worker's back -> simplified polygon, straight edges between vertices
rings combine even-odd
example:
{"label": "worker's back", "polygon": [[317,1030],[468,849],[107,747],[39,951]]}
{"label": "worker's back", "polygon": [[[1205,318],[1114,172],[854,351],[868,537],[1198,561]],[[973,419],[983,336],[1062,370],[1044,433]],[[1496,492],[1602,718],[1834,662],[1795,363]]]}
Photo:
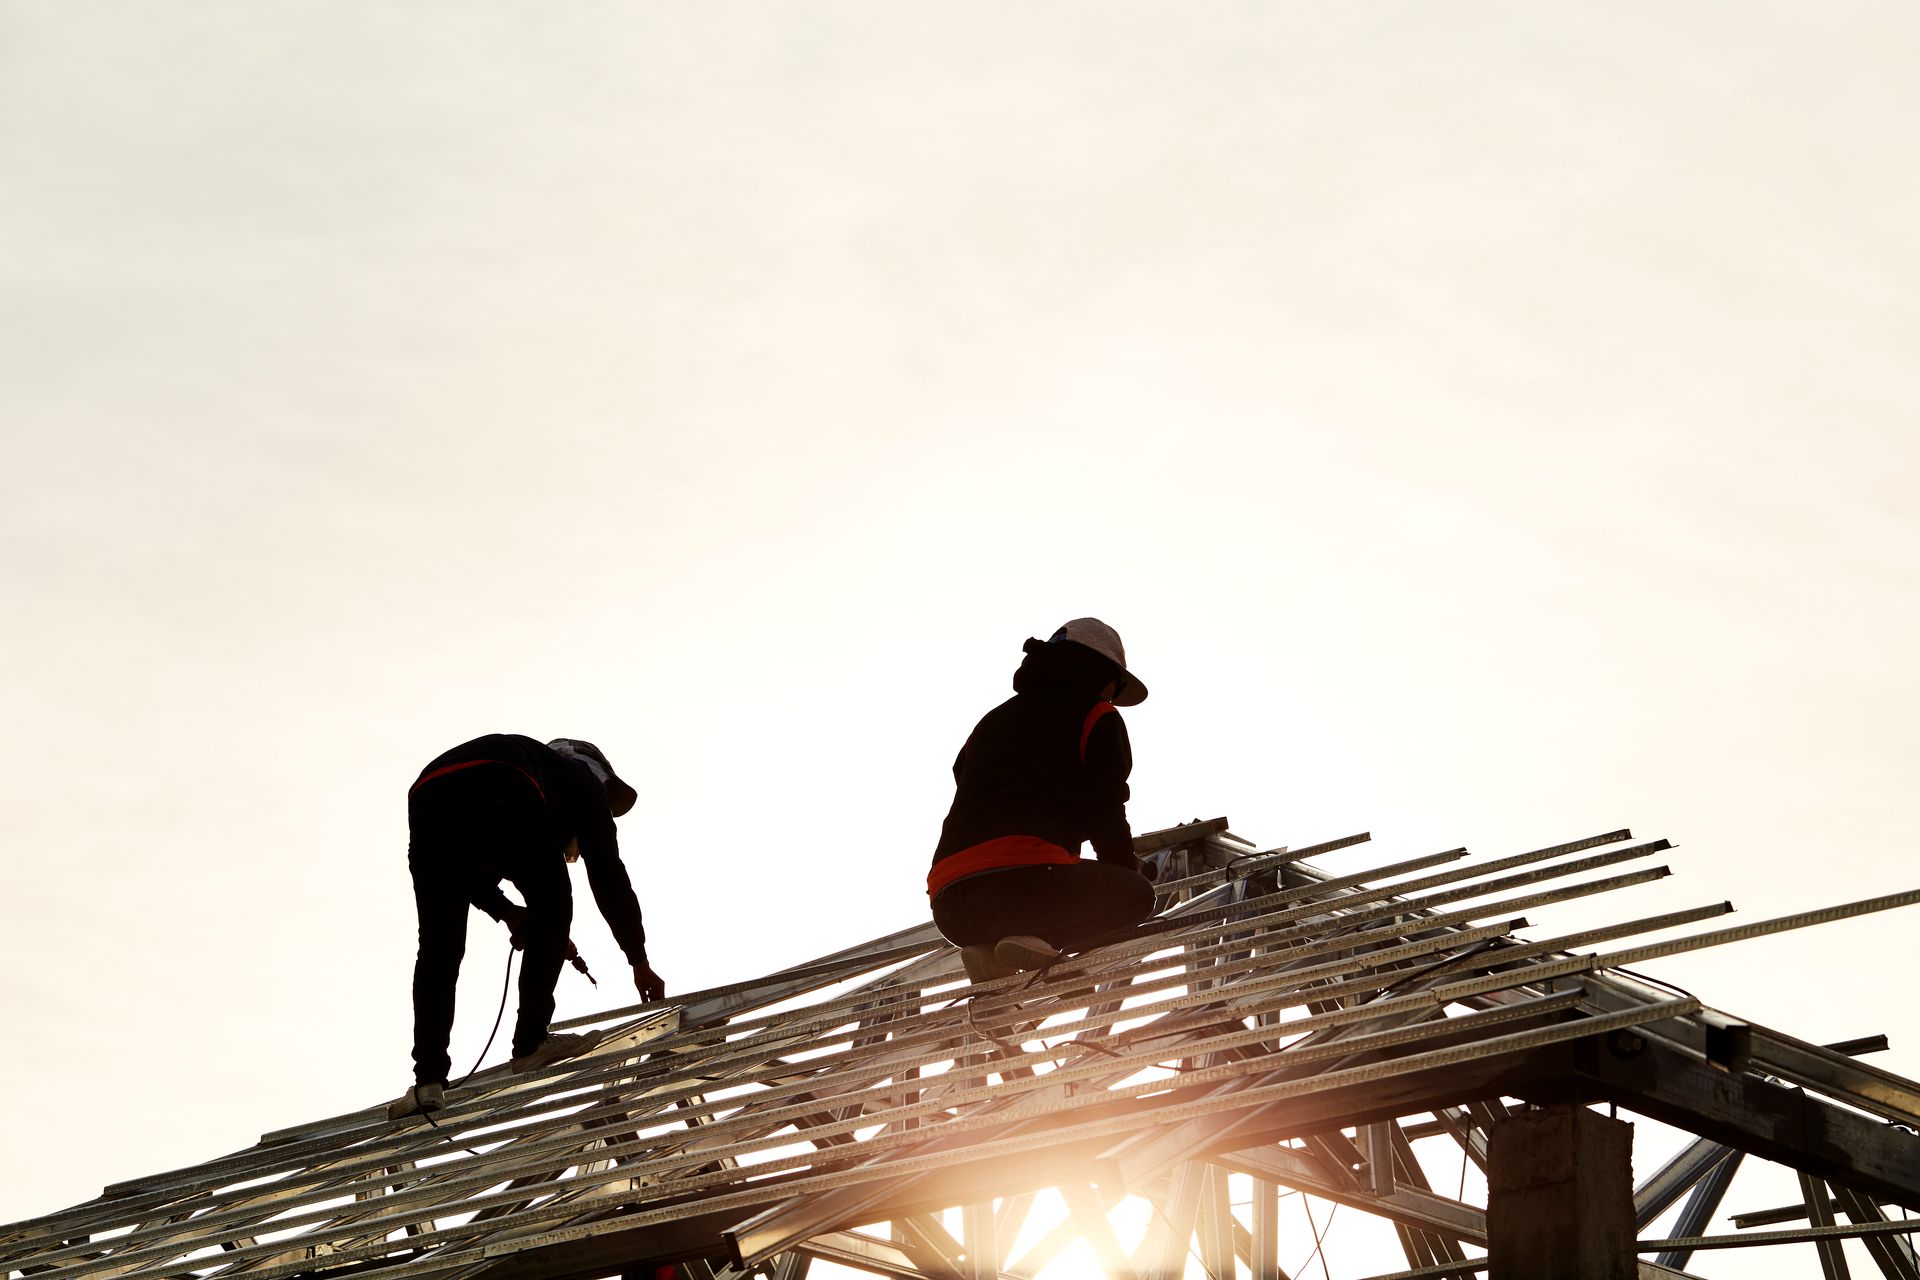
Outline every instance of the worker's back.
{"label": "worker's back", "polygon": [[956,792],[933,860],[1003,836],[1034,836],[1071,852],[1112,824],[1107,811],[1114,811],[1124,832],[1125,779],[1132,763],[1125,726],[1111,711],[1088,723],[1116,669],[1109,661],[1075,643],[1035,647],[1013,677],[1016,695],[993,709],[977,723],[954,765]]}

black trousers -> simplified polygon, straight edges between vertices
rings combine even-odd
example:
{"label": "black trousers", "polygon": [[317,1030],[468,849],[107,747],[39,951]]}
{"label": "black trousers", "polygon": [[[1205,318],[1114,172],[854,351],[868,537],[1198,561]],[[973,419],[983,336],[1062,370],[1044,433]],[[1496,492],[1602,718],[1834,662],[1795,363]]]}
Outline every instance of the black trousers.
{"label": "black trousers", "polygon": [[413,978],[414,1033],[413,1056],[417,1083],[447,1082],[451,1066],[448,1047],[454,1016],[457,979],[464,953],[468,912],[476,895],[507,880],[516,885],[529,914],[520,936],[524,946],[513,1049],[516,1056],[532,1051],[545,1038],[554,1010],[554,992],[563,963],[572,917],[571,886],[563,854],[544,845],[542,801],[523,777],[510,769],[482,766],[432,780],[409,795],[409,860],[418,917],[418,948]]}
{"label": "black trousers", "polygon": [[932,900],[933,919],[943,936],[958,946],[991,944],[1011,935],[1036,935],[1060,950],[1074,950],[1103,942],[1145,920],[1153,912],[1154,886],[1135,870],[1084,858],[1076,863],[1007,868],[971,876],[946,886]]}

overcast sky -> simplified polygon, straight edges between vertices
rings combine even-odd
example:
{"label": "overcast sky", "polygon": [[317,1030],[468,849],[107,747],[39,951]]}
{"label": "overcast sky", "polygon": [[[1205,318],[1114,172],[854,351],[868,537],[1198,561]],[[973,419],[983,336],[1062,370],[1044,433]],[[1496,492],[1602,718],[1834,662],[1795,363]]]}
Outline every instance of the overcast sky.
{"label": "overcast sky", "polygon": [[[1118,626],[1153,699],[1133,712],[1136,830],[1221,814],[1263,846],[1374,832],[1345,870],[1462,844],[1491,857],[1622,827],[1676,841],[1673,879],[1538,923],[1620,918],[1731,898],[1745,920],[1919,886],[1920,246],[1920,14],[1904,3],[855,3],[712,5],[0,0],[0,708],[9,738],[0,775],[0,1221],[87,1199],[109,1182],[226,1153],[273,1129],[391,1097],[410,1080],[404,790],[426,759],[485,731],[590,737],[642,794],[622,830],[660,971],[674,990],[735,980],[914,923],[959,741],[1006,689],[1023,638],[1087,613]],[[1889,1033],[1883,1066],[1920,1076],[1909,910],[1648,966],[1720,1007],[1816,1040]],[[453,1053],[463,1071],[486,1038],[506,952],[504,931],[475,916]],[[575,934],[604,987],[562,975],[562,1015],[618,1001],[619,953],[590,909]],[[1701,1275],[1771,1275],[1759,1261],[1713,1254]]]}

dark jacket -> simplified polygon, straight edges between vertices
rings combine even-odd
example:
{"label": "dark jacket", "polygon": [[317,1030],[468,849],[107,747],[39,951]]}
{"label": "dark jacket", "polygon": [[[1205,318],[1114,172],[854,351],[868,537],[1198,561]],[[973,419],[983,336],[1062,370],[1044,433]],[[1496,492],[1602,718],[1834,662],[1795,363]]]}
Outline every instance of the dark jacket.
{"label": "dark jacket", "polygon": [[1031,651],[1014,676],[1015,695],[980,719],[953,764],[956,792],[934,856],[934,863],[990,840],[1011,836],[1036,837],[1077,855],[1083,842],[1091,842],[1099,860],[1137,868],[1125,807],[1132,760],[1127,731],[1119,713],[1108,708],[1087,726],[1102,689],[1119,671],[1112,663],[1078,644],[1057,642]]}
{"label": "dark jacket", "polygon": [[[586,765],[568,760],[534,738],[512,734],[492,734],[464,743],[437,757],[424,768],[413,789],[433,785],[438,778],[474,774],[483,769],[503,786],[524,788],[541,813],[534,826],[536,846],[529,854],[562,858],[569,844],[576,843],[597,907],[632,965],[647,964],[642,914],[619,851],[615,823],[604,788]],[[509,903],[496,883],[474,893],[474,904],[498,920]]]}

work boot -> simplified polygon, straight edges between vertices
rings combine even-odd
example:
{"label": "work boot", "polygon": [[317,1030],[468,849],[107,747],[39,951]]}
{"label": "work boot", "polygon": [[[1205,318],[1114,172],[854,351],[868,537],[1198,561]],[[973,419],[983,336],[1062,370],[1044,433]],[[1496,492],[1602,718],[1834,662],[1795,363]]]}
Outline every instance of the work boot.
{"label": "work boot", "polygon": [[511,1071],[516,1073],[532,1071],[588,1050],[596,1044],[596,1038],[588,1034],[550,1033],[540,1044],[526,1054],[512,1058],[509,1065]]}
{"label": "work boot", "polygon": [[410,1115],[436,1112],[444,1108],[444,1087],[440,1082],[417,1084],[401,1097],[388,1105],[388,1116],[390,1120],[397,1120]]}
{"label": "work boot", "polygon": [[1063,954],[1043,939],[1029,935],[1014,935],[1000,940],[994,947],[993,952],[996,961],[1017,971],[1027,971],[1045,968],[1059,961]]}
{"label": "work boot", "polygon": [[963,967],[970,981],[978,983],[1011,976],[1020,970],[1002,963],[996,958],[994,948],[986,944],[976,944],[960,948]]}

